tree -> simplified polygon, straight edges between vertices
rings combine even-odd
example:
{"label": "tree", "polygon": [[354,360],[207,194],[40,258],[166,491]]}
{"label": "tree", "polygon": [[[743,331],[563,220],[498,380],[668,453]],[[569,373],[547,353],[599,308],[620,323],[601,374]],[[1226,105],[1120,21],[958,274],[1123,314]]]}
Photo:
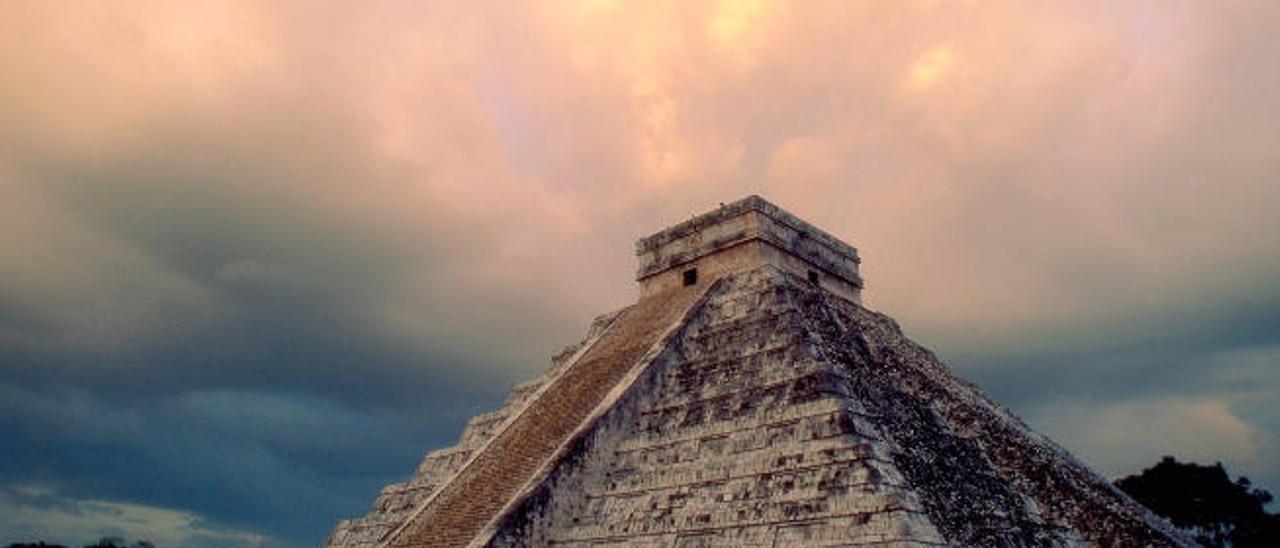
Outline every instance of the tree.
{"label": "tree", "polygon": [[1220,462],[1211,466],[1179,462],[1171,456],[1165,456],[1160,462],[1138,475],[1121,478],[1114,483],[1117,487],[1158,514],[1165,517],[1177,526],[1191,531],[1198,541],[1208,546],[1248,548],[1280,546],[1280,515],[1266,513],[1265,507],[1272,499],[1272,495],[1265,490],[1254,488],[1245,476],[1232,481]]}
{"label": "tree", "polygon": [[87,545],[83,548],[155,548],[154,544],[146,540],[138,540],[131,544],[127,544],[125,539],[118,537],[104,537],[95,543]]}
{"label": "tree", "polygon": [[[129,545],[125,539],[118,537],[103,537],[94,543],[85,545],[84,548],[156,548],[152,542],[145,540],[138,540]],[[58,544],[49,544],[42,541],[36,542],[11,543],[5,548],[68,548],[67,546]]]}

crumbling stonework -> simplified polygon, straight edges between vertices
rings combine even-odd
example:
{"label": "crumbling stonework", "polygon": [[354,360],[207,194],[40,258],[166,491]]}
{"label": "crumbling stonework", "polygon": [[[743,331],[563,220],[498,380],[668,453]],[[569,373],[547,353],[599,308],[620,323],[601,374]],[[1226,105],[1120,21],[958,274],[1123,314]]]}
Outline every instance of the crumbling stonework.
{"label": "crumbling stonework", "polygon": [[819,360],[802,325],[803,316],[779,282],[787,276],[770,266],[721,279],[712,289],[706,303],[632,387],[527,502],[509,514],[492,543],[499,546],[598,545],[704,546],[841,545],[857,542],[907,542],[945,545],[945,539],[934,528],[918,495],[910,490],[892,458],[893,448],[864,408],[835,392],[838,375],[831,365]]}
{"label": "crumbling stonework", "polygon": [[638,241],[635,248],[638,260],[637,280],[642,298],[681,286],[684,272],[693,269],[709,279],[724,273],[750,269],[766,264],[809,278],[811,282],[853,302],[859,302],[863,284],[859,274],[860,259],[856,249],[757,196],[750,196],[674,226]]}
{"label": "crumbling stonework", "polygon": [[386,540],[388,546],[464,546],[475,537],[524,486],[536,483],[541,470],[553,465],[565,456],[563,449],[612,390],[633,370],[649,361],[647,354],[693,303],[699,294],[692,290],[666,292],[626,309],[585,353],[555,378],[549,380],[545,388],[496,433],[446,484],[423,503],[400,529],[392,532]]}
{"label": "crumbling stonework", "polygon": [[475,417],[468,421],[457,445],[432,451],[420,463],[413,477],[408,482],[392,484],[382,489],[368,515],[339,523],[328,539],[326,546],[357,548],[378,547],[390,533],[405,522],[406,518],[462,467],[477,449],[483,446],[506,421],[526,406],[528,402],[550,379],[558,377],[566,365],[584,348],[594,343],[619,314],[615,312],[601,316],[594,321],[583,340],[566,348],[552,358],[550,369],[540,377],[515,385],[501,409]]}
{"label": "crumbling stonework", "polygon": [[[671,284],[647,293],[636,305],[597,320],[585,341],[561,354],[547,375],[516,387],[503,409],[471,420],[458,446],[430,453],[412,480],[385,488],[369,516],[338,525],[329,546],[962,546],[1187,546],[1191,542],[947,369],[931,352],[908,340],[889,317],[867,310],[828,284],[816,283],[797,264],[814,264],[799,256],[791,264],[766,257],[713,257],[720,269],[690,286]],[[648,273],[660,277],[689,264],[680,248],[695,232],[719,226],[703,217],[680,226],[638,248],[638,254],[660,250],[649,257],[682,256]],[[713,214],[721,221],[743,222],[730,205]]]}

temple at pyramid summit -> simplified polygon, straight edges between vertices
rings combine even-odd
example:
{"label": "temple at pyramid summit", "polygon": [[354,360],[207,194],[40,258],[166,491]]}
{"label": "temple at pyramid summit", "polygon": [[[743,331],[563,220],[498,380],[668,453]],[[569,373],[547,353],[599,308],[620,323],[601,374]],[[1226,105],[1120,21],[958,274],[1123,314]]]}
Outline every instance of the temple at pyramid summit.
{"label": "temple at pyramid summit", "polygon": [[515,386],[501,409],[470,419],[455,446],[429,452],[408,481],[384,487],[368,515],[339,523],[326,544],[333,547],[590,546],[1190,546],[1194,543],[952,372],[928,350],[907,339],[892,318],[862,307],[857,249],[754,195],[646,237],[637,242],[639,297],[635,304],[595,319],[582,340],[554,356],[544,375]]}

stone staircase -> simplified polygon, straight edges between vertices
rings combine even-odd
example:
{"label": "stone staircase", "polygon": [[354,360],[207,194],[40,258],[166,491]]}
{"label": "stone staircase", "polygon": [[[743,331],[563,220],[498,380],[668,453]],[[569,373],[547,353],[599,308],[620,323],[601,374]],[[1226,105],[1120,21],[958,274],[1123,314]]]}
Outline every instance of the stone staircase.
{"label": "stone staircase", "polygon": [[400,528],[390,534],[385,545],[392,547],[466,547],[571,436],[674,322],[682,318],[710,284],[705,283],[650,296],[625,310],[590,349],[558,377],[525,410],[500,432],[446,485]]}

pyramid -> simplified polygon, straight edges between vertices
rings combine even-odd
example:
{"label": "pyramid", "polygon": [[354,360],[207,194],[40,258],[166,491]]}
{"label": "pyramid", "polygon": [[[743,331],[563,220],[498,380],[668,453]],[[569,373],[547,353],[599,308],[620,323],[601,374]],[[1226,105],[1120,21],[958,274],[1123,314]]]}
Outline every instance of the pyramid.
{"label": "pyramid", "polygon": [[638,241],[640,299],[633,306],[596,318],[583,340],[559,353],[543,376],[516,386],[500,410],[470,419],[457,445],[428,453],[410,481],[384,487],[368,516],[339,523],[326,544],[333,547],[592,546],[1191,546],[1191,541],[955,374],[929,351],[907,339],[892,318],[861,307],[860,259],[855,248],[753,195]]}

